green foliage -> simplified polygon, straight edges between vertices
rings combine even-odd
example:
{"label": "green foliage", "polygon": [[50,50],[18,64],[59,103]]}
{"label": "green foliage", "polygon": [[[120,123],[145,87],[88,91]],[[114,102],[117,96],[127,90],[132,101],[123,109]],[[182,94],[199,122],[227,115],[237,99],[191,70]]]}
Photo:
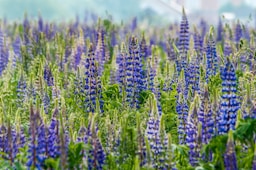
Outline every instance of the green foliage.
{"label": "green foliage", "polygon": [[68,163],[69,161],[68,167],[71,169],[77,169],[77,170],[81,168],[80,165],[82,164],[83,160],[84,144],[82,143],[72,143],[69,145],[68,156]]}

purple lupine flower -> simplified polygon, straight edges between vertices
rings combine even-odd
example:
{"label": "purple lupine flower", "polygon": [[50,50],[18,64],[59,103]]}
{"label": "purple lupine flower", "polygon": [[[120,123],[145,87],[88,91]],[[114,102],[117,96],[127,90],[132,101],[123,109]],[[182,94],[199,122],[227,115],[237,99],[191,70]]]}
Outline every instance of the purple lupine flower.
{"label": "purple lupine flower", "polygon": [[44,26],[43,19],[41,15],[39,15],[38,20],[38,30],[39,32],[43,32],[44,28]]}
{"label": "purple lupine flower", "polygon": [[77,68],[80,63],[82,57],[83,51],[81,50],[83,50],[81,46],[77,46],[75,55],[74,56],[74,68],[77,69]]}
{"label": "purple lupine flower", "polygon": [[46,158],[46,153],[47,147],[46,149],[47,145],[46,142],[47,142],[45,130],[46,130],[45,126],[39,114],[38,117],[38,122],[39,122],[37,130],[37,156],[38,162],[40,162],[41,166]]}
{"label": "purple lupine flower", "polygon": [[75,99],[78,107],[79,106],[81,108],[83,108],[84,104],[83,98],[84,96],[84,87],[83,80],[80,74],[80,70],[78,68],[75,79],[74,80],[74,91]]}
{"label": "purple lupine flower", "polygon": [[84,38],[83,30],[81,28],[79,35],[78,41],[76,46],[74,47],[73,51],[74,55],[73,53],[74,57],[74,68],[77,69],[77,68],[80,63],[82,59],[82,55],[85,53],[86,49],[85,45]]}
{"label": "purple lupine flower", "polygon": [[90,144],[92,148],[89,150],[88,155],[88,169],[90,170],[95,169],[102,170],[105,163],[106,155],[99,138],[98,135],[98,133],[96,125],[94,125],[96,127],[92,127],[93,125],[93,124],[89,124],[89,128],[87,129],[91,129],[88,132],[89,140],[88,138],[88,143]]}
{"label": "purple lupine flower", "polygon": [[235,27],[235,33],[234,40],[236,43],[238,49],[238,45],[240,42],[241,37],[242,39],[242,28],[239,22],[240,21],[238,21]]}
{"label": "purple lupine flower", "polygon": [[17,147],[19,148],[23,148],[25,146],[26,142],[26,135],[24,134],[24,130],[22,127],[21,129],[17,131]]}
{"label": "purple lupine flower", "polygon": [[69,60],[69,57],[72,56],[74,56],[74,54],[72,54],[72,49],[71,42],[72,38],[68,38],[68,36],[65,41],[66,42],[65,47],[64,64],[65,62],[66,64]]}
{"label": "purple lupine flower", "polygon": [[201,143],[200,138],[198,126],[197,112],[198,112],[196,105],[193,102],[192,108],[191,106],[192,110],[190,112],[186,126],[186,143],[189,147],[190,148],[189,153],[189,161],[192,166],[196,166],[198,163],[199,155],[200,157],[199,150],[199,144]]}
{"label": "purple lupine flower", "polygon": [[1,152],[5,153],[6,147],[7,149],[6,145],[7,131],[6,127],[3,125],[2,125],[0,129],[0,146]]}
{"label": "purple lupine flower", "polygon": [[29,142],[30,142],[28,152],[28,160],[27,165],[28,169],[33,168],[42,169],[42,164],[44,160],[42,157],[41,149],[39,145],[40,141],[39,135],[40,130],[38,129],[39,127],[38,123],[39,113],[35,112],[32,106],[30,106],[30,127],[29,131],[30,135]]}
{"label": "purple lupine flower", "polygon": [[204,91],[202,101],[200,107],[199,113],[198,115],[198,119],[202,126],[202,142],[203,144],[207,144],[210,140],[214,134],[214,120],[213,116],[212,107],[209,96],[209,94],[207,86],[206,86]]}
{"label": "purple lupine flower", "polygon": [[50,98],[47,92],[48,91],[44,92],[43,99],[44,112],[47,114],[48,114],[50,103]]}
{"label": "purple lupine flower", "polygon": [[58,117],[57,119],[59,113],[58,108],[55,108],[54,112],[53,113],[51,121],[49,127],[47,129],[47,152],[46,154],[50,157],[55,158],[59,156],[60,155],[59,146],[59,122]]}
{"label": "purple lupine flower", "polygon": [[87,129],[84,127],[80,127],[77,139],[77,142],[82,142],[86,144],[88,143],[88,138]]}
{"label": "purple lupine flower", "polygon": [[27,53],[31,58],[32,56],[32,46],[30,38],[30,31],[31,27],[27,17],[26,14],[23,22],[23,32],[24,44],[26,48]]}
{"label": "purple lupine flower", "polygon": [[232,53],[232,48],[230,44],[231,43],[225,42],[224,45],[224,56],[230,56]]}
{"label": "purple lupine flower", "polygon": [[167,53],[168,59],[171,63],[171,61],[176,61],[177,59],[176,53],[175,53],[173,45],[174,41],[173,39],[171,40],[169,40],[166,45],[167,47]]}
{"label": "purple lupine flower", "polygon": [[[182,69],[180,73],[180,76],[177,82],[177,92],[179,93],[183,93],[185,99],[187,99],[188,95],[188,86],[189,88],[188,83],[189,72],[187,70],[186,73],[183,69]],[[185,76],[184,73],[185,72]]]}
{"label": "purple lupine flower", "polygon": [[53,86],[54,82],[54,81],[51,69],[50,70],[49,66],[46,65],[44,69],[44,79],[46,82],[48,86]]}
{"label": "purple lupine flower", "polygon": [[6,147],[5,151],[6,155],[6,159],[8,159],[12,165],[13,161],[14,162],[16,155],[18,151],[17,145],[16,143],[17,141],[16,134],[15,130],[11,128],[10,124],[9,124],[7,129],[7,133],[5,141],[5,147]]}
{"label": "purple lupine flower", "polygon": [[189,64],[187,69],[187,73],[189,73],[187,77],[187,83],[189,87],[190,85],[192,92],[192,96],[194,96],[195,92],[199,92],[200,90],[199,84],[200,80],[200,73],[199,60],[194,60],[196,59],[192,60]]}
{"label": "purple lupine flower", "polygon": [[224,161],[225,169],[228,170],[238,170],[238,166],[236,157],[235,146],[233,136],[233,134],[231,130],[228,135],[228,139],[226,147],[226,152],[224,156]]}
{"label": "purple lupine flower", "polygon": [[98,73],[98,69],[96,65],[95,56],[93,50],[92,43],[89,48],[88,55],[85,61],[85,70],[86,68],[85,75],[86,75],[85,80],[85,88],[84,86],[85,92],[85,105],[86,111],[91,112],[95,112],[96,110],[96,101],[97,99],[100,100],[101,107],[103,104],[101,98],[101,84],[100,79]]}
{"label": "purple lupine flower", "polygon": [[101,76],[104,70],[104,65],[106,61],[105,46],[105,35],[103,30],[99,30],[97,34],[97,40],[96,44],[95,57],[99,64],[98,68],[98,72],[99,76]]}
{"label": "purple lupine flower", "polygon": [[206,60],[206,81],[208,82],[210,77],[216,74],[217,70],[218,63],[218,59],[216,51],[215,43],[213,39],[212,35],[211,33],[209,39],[207,43],[206,58],[207,62]]}
{"label": "purple lupine flower", "polygon": [[250,29],[249,31],[248,25],[243,25],[243,36],[249,43],[250,39]]}
{"label": "purple lupine flower", "polygon": [[131,107],[139,107],[139,93],[142,91],[143,87],[142,83],[143,83],[141,59],[141,57],[139,53],[138,41],[137,40],[134,36],[130,39],[129,50],[129,56],[126,61],[126,66],[127,72],[126,70],[127,82],[127,86],[126,91],[127,97],[126,99],[130,106]]}
{"label": "purple lupine flower", "polygon": [[150,148],[150,149],[152,153],[151,157],[152,167],[156,169],[160,169],[163,170],[167,168],[167,163],[166,165],[167,157],[167,156],[165,152],[167,151],[168,140],[166,134],[163,132],[161,132],[160,122],[161,118],[161,115],[158,113],[159,111],[156,106],[157,105],[156,100],[150,113],[145,134],[149,142]]}
{"label": "purple lupine flower", "polygon": [[199,25],[201,29],[201,33],[202,37],[206,37],[205,36],[207,32],[208,28],[207,22],[203,19],[201,19]]}
{"label": "purple lupine flower", "polygon": [[7,63],[6,62],[6,52],[4,48],[4,35],[2,31],[0,29],[0,75],[1,75],[5,68]]}
{"label": "purple lupine flower", "polygon": [[129,57],[127,53],[126,48],[124,42],[123,44],[122,42],[120,51],[116,59],[116,63],[118,64],[117,73],[117,81],[125,90],[127,85],[126,79],[127,73],[126,74],[127,68],[126,69],[127,65],[127,62],[129,58]]}
{"label": "purple lupine flower", "polygon": [[116,36],[117,32],[115,28],[113,28],[111,32],[111,46],[113,47],[118,44],[117,39],[117,34]]}
{"label": "purple lupine flower", "polygon": [[15,55],[17,59],[17,61],[21,62],[21,41],[19,36],[18,35],[12,45],[13,46],[13,50]]}
{"label": "purple lupine flower", "polygon": [[136,29],[137,27],[137,17],[134,17],[132,20],[131,25],[131,29],[133,33]]}
{"label": "purple lupine flower", "polygon": [[187,52],[189,49],[189,25],[185,11],[183,7],[183,11],[182,20],[180,26],[180,31],[179,40],[178,49],[179,47],[180,56],[177,62],[177,69],[180,68],[180,70],[176,70],[179,72],[181,71],[181,69],[185,69],[187,64]]}
{"label": "purple lupine flower", "polygon": [[189,111],[188,105],[186,99],[184,99],[184,98],[180,93],[179,99],[177,101],[176,107],[176,111],[178,115],[178,124],[179,124],[178,126],[179,144],[184,144],[186,143],[185,138],[186,140],[186,127],[188,115],[188,109]]}
{"label": "purple lupine flower", "polygon": [[234,67],[229,58],[228,57],[225,67],[222,72],[221,74],[222,82],[222,91],[221,104],[219,116],[218,127],[218,133],[221,134],[227,133],[229,130],[233,130],[235,129],[237,112],[240,106],[239,107],[239,102],[238,102],[236,93],[237,91],[237,81]]}
{"label": "purple lupine flower", "polygon": [[148,49],[146,42],[145,36],[143,33],[142,38],[140,44],[140,53],[141,57],[145,62],[148,56],[148,54],[146,53],[148,53],[147,49],[148,51],[147,47]]}
{"label": "purple lupine flower", "polygon": [[194,43],[194,48],[196,51],[198,56],[199,54],[200,58],[201,59],[202,59],[203,49],[203,41],[201,36],[196,29],[194,35],[193,33]]}
{"label": "purple lupine flower", "polygon": [[217,37],[216,41],[219,42],[223,40],[223,34],[224,32],[221,18],[220,16],[219,19],[217,29]]}
{"label": "purple lupine flower", "polygon": [[[160,85],[158,82],[158,85],[155,81],[157,66],[157,64],[151,61],[152,62],[148,64],[148,68],[149,66],[147,73],[147,80],[146,78],[147,86],[147,90],[151,91],[156,97],[157,101],[155,102],[157,102],[158,112],[161,117],[162,113],[162,109],[160,101],[161,99]],[[154,59],[153,57],[152,61]]]}
{"label": "purple lupine flower", "polygon": [[23,74],[22,74],[18,82],[17,88],[16,92],[17,90],[17,104],[20,108],[26,99],[27,95],[27,87],[26,82],[24,78]]}

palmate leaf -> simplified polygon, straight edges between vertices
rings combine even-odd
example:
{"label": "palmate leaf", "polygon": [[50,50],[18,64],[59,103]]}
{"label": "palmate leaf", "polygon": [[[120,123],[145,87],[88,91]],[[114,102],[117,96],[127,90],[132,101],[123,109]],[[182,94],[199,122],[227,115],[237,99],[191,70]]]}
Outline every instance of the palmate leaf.
{"label": "palmate leaf", "polygon": [[176,161],[176,167],[179,169],[185,170],[186,169],[191,169],[190,164],[189,166],[188,153],[189,149],[188,146],[184,145],[179,145],[173,144],[171,145],[172,151],[173,152],[175,156],[173,160],[175,163]]}
{"label": "palmate leaf", "polygon": [[74,168],[79,169],[79,167],[81,164],[83,160],[83,154],[84,144],[82,143],[75,143],[77,144],[72,143],[69,145],[68,156],[69,168]]}
{"label": "palmate leaf", "polygon": [[246,144],[250,144],[250,146],[253,146],[254,144],[254,139],[256,132],[256,119],[244,119],[246,120],[241,120],[234,133],[234,135],[235,139],[240,141],[242,143]]}
{"label": "palmate leaf", "polygon": [[203,146],[201,153],[203,153],[208,157],[210,154],[211,153],[214,155],[212,163],[215,165],[215,168],[224,168],[224,165],[223,156],[226,150],[226,146],[228,138],[228,137],[226,134],[224,135],[217,136],[212,139],[208,145]]}

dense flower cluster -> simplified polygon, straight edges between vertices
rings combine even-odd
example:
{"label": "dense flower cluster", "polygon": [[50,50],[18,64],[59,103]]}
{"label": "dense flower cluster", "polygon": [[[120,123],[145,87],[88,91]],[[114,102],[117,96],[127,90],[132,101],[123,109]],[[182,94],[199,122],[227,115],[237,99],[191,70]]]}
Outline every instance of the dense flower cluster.
{"label": "dense flower cluster", "polygon": [[222,73],[221,72],[222,84],[222,93],[223,93],[221,97],[221,105],[219,113],[218,129],[218,133],[221,134],[226,133],[230,130],[235,130],[237,112],[240,106],[237,97],[236,93],[237,91],[237,81],[234,67],[230,60],[228,59],[226,63],[225,67]]}
{"label": "dense flower cluster", "polygon": [[23,23],[10,23],[6,21],[1,22],[0,41],[0,169],[93,169],[97,170],[106,169],[157,169],[164,170],[213,168],[218,169],[255,169],[255,134],[256,103],[255,68],[255,30],[248,25],[238,24],[233,27],[226,24],[220,17],[217,31],[212,28],[207,33],[210,23],[203,19],[190,31],[188,19],[183,9],[181,24],[174,23],[167,27],[163,26],[145,28],[139,24],[140,19],[135,17],[130,23],[115,24],[110,17],[102,20],[93,15],[81,22],[78,18],[73,22],[65,23],[47,22],[40,16],[36,23],[25,16]]}

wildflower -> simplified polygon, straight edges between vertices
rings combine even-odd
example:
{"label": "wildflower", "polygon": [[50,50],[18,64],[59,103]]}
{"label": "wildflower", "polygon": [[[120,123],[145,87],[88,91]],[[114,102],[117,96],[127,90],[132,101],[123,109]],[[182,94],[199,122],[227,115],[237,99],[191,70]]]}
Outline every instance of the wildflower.
{"label": "wildflower", "polygon": [[224,156],[224,161],[225,169],[228,170],[238,170],[238,166],[236,157],[235,148],[233,137],[233,134],[231,130],[228,135],[228,139],[226,147],[226,152]]}
{"label": "wildflower", "polygon": [[230,60],[231,59],[228,59],[224,69],[222,73],[221,72],[222,84],[222,94],[221,100],[218,127],[218,133],[221,134],[226,133],[230,130],[234,130],[235,129],[236,121],[237,110],[239,109],[239,103],[237,100],[237,94],[236,96],[237,88],[237,81],[234,67]]}

